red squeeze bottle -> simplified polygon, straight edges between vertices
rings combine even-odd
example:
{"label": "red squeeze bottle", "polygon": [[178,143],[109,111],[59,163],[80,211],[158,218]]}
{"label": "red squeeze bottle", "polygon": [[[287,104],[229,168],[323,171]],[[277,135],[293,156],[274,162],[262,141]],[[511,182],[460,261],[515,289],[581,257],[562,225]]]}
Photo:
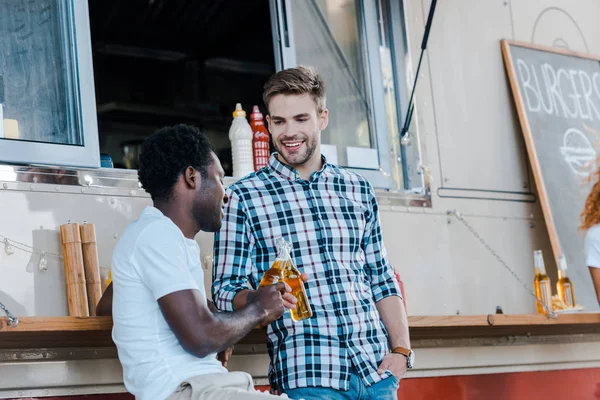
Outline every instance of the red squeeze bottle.
{"label": "red squeeze bottle", "polygon": [[253,138],[252,142],[253,150],[254,170],[256,171],[268,165],[270,152],[269,145],[269,135],[264,123],[262,114],[257,105],[254,105],[253,110],[250,116],[250,124],[253,134]]}

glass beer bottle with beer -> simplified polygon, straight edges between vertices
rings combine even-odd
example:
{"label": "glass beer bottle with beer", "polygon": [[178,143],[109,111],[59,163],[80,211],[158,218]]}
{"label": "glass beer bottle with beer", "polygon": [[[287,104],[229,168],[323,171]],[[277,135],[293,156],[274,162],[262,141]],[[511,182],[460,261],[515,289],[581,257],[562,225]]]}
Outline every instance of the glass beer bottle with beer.
{"label": "glass beer bottle with beer", "polygon": [[534,255],[535,275],[534,282],[535,292],[537,299],[537,312],[540,314],[546,314],[552,312],[552,302],[551,283],[549,278],[546,273],[542,252],[541,250],[535,250]]}
{"label": "glass beer bottle with beer", "polygon": [[295,321],[299,321],[308,318],[312,316],[312,311],[306,293],[301,275],[293,263],[290,255],[291,249],[291,243],[286,242],[284,238],[279,238],[276,243],[277,249],[277,256],[270,269],[266,271],[261,280],[259,287],[261,287],[283,281],[290,286],[292,295],[296,297],[297,300],[296,309],[290,309],[291,318]]}
{"label": "glass beer bottle with beer", "polygon": [[576,306],[575,300],[573,286],[571,281],[568,276],[566,259],[564,255],[561,255],[559,259],[558,279],[557,286],[557,292],[559,297],[565,305],[572,308]]}

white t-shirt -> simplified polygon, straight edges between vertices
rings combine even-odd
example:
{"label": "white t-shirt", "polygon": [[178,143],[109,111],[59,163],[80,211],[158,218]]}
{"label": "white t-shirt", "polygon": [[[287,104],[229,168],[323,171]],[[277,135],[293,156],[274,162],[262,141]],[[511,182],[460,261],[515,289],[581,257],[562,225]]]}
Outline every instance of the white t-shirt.
{"label": "white t-shirt", "polygon": [[591,267],[600,268],[600,225],[595,225],[590,228],[587,232],[585,238],[585,242],[586,264]]}
{"label": "white t-shirt", "polygon": [[140,400],[154,400],[165,399],[174,392],[180,383],[191,377],[211,373],[227,373],[214,354],[201,358],[191,355],[183,349],[164,318],[157,300],[167,294],[186,289],[200,290],[202,299],[206,301],[199,247],[195,240],[187,239],[175,224],[154,207],[147,207],[136,221],[132,222],[124,232],[114,250],[112,265],[114,295],[113,300],[113,317],[114,325],[112,334],[123,369],[125,387]]}

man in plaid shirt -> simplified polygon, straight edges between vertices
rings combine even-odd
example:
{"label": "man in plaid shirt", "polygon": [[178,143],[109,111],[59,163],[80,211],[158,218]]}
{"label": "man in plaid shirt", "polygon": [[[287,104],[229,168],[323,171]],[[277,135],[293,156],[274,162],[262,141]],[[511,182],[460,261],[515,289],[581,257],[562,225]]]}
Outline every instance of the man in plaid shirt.
{"label": "man in plaid shirt", "polygon": [[[380,226],[378,207],[373,188],[368,181],[359,175],[326,162],[320,151],[321,132],[328,125],[328,111],[325,106],[325,89],[323,81],[311,68],[299,67],[278,72],[265,83],[264,101],[268,108],[268,126],[276,149],[267,166],[230,186],[222,229],[215,237],[213,283],[213,298],[218,308],[230,311],[242,307],[252,299],[264,273],[276,258],[276,240],[282,237],[293,244],[291,256],[299,271],[303,273],[307,295],[313,312],[312,317],[295,323],[287,312],[268,327],[268,348],[271,361],[269,375],[272,388],[293,398],[316,399],[396,399],[399,381],[415,359],[410,347],[406,314],[393,268],[387,259]],[[288,307],[295,307],[295,298],[290,293],[283,295]]]}

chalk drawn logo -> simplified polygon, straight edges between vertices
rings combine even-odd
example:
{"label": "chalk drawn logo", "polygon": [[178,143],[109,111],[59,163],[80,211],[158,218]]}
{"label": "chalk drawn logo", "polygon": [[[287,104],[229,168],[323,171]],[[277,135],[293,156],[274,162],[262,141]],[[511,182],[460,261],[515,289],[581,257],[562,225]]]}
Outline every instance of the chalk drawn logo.
{"label": "chalk drawn logo", "polygon": [[562,155],[565,161],[569,166],[572,172],[576,175],[585,177],[588,176],[592,169],[596,158],[596,152],[586,135],[579,130],[574,128],[570,128],[565,133],[563,139],[563,145],[560,149]]}

